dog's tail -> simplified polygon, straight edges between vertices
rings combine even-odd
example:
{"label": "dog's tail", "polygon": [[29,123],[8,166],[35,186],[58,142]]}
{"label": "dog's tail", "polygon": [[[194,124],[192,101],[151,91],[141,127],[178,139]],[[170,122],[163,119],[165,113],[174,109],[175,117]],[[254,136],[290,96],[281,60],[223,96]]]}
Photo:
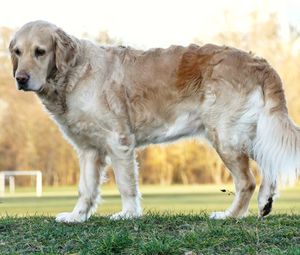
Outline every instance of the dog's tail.
{"label": "dog's tail", "polygon": [[300,174],[300,128],[293,123],[293,121],[289,118],[283,89],[282,88],[282,83],[277,73],[271,68],[263,80],[264,107],[258,116],[256,136],[253,145],[253,152],[254,158],[259,165],[261,170],[262,176],[271,183],[277,183],[278,179],[283,185],[292,184],[296,181]]}

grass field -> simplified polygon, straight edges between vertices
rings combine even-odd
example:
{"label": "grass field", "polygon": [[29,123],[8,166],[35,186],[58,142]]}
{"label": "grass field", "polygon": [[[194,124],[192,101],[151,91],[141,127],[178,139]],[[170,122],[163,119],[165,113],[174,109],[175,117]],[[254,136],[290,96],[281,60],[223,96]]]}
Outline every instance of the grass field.
{"label": "grass field", "polygon": [[[196,213],[202,211],[210,212],[216,210],[225,210],[231,203],[234,196],[220,191],[223,189],[230,191],[234,190],[231,185],[211,185],[173,186],[166,187],[160,186],[143,186],[142,184],[141,189],[143,195],[142,204],[145,211],[165,212],[174,213]],[[53,216],[60,212],[67,211],[71,211],[77,199],[77,188],[75,187],[48,187],[44,188],[43,197],[39,198],[35,197],[32,189],[20,189],[16,191],[15,195],[8,194],[5,198],[0,198],[0,215],[19,216],[40,215],[49,216]],[[282,190],[278,199],[274,204],[274,209],[273,213],[295,213],[300,214],[300,185],[295,187]],[[117,190],[114,186],[104,186],[103,191],[103,199],[97,213],[101,215],[106,215],[120,210],[120,197]],[[257,193],[255,193],[251,201],[250,208],[250,214],[257,215]]]}
{"label": "grass field", "polygon": [[295,215],[277,215],[262,219],[253,216],[240,220],[231,220],[213,221],[209,220],[206,214],[201,213],[196,215],[165,215],[149,214],[140,219],[135,220],[110,221],[105,217],[94,217],[89,221],[83,224],[64,224],[54,223],[53,218],[45,217],[13,218],[9,217],[3,218],[0,225],[0,254],[7,254],[129,254],[217,254],[295,254],[300,255],[300,217]]}
{"label": "grass field", "polygon": [[271,216],[264,219],[257,218],[256,194],[251,203],[249,218],[238,220],[233,219],[217,221],[209,220],[208,213],[214,210],[223,210],[227,208],[234,197],[219,190],[224,189],[232,191],[232,185],[196,185],[194,186],[174,186],[170,187],[148,186],[142,187],[143,197],[143,206],[147,214],[139,220],[110,221],[107,217],[99,216],[113,213],[120,209],[120,199],[116,189],[105,185],[103,193],[104,200],[98,211],[97,216],[93,216],[89,221],[83,224],[60,224],[55,222],[52,216],[59,212],[72,210],[76,200],[76,187],[46,188],[43,197],[39,198],[34,197],[31,189],[19,189],[15,195],[10,195],[0,200],[0,211],[2,216],[0,220],[0,254],[163,254],[300,254],[300,205],[299,186],[281,191],[280,197],[274,205],[274,210]]}

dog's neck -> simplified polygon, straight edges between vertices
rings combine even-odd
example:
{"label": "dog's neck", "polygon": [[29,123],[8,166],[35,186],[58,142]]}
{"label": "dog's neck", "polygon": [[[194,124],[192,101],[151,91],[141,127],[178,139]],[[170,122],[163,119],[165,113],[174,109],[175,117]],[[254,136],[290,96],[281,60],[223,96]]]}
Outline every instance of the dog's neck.
{"label": "dog's neck", "polygon": [[86,74],[90,69],[90,63],[82,63],[81,64],[79,60],[75,67],[73,67],[64,74],[59,73],[57,69],[52,70],[52,72],[46,83],[41,90],[36,93],[48,111],[55,115],[62,115],[66,113],[68,109],[66,101],[67,96],[72,92],[78,83]]}
{"label": "dog's neck", "polygon": [[46,84],[45,84],[41,90],[37,92],[37,94],[48,111],[54,115],[63,115],[67,110],[66,99],[66,95],[67,79],[68,81],[67,76],[62,76],[59,74],[55,74],[55,78],[47,80]]}

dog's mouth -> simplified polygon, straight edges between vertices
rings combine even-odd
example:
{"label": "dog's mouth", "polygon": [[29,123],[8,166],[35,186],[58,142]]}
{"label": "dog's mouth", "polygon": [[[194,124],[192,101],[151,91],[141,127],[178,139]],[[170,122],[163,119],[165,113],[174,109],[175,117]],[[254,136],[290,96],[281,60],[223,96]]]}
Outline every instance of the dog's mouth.
{"label": "dog's mouth", "polygon": [[17,89],[21,91],[28,92],[34,92],[39,93],[43,91],[45,86],[45,84],[41,85],[38,89],[32,88],[32,86],[28,83],[24,83],[24,84],[17,82]]}
{"label": "dog's mouth", "polygon": [[18,86],[18,90],[21,90],[27,92],[34,91],[36,91],[28,87],[22,86]]}
{"label": "dog's mouth", "polygon": [[25,92],[31,92],[42,93],[44,89],[43,85],[41,88],[37,90],[26,87],[18,87],[18,90],[22,91],[21,90]]}
{"label": "dog's mouth", "polygon": [[22,88],[24,89],[20,89],[18,90],[22,90],[26,92],[37,92],[40,90],[36,90],[28,88]]}

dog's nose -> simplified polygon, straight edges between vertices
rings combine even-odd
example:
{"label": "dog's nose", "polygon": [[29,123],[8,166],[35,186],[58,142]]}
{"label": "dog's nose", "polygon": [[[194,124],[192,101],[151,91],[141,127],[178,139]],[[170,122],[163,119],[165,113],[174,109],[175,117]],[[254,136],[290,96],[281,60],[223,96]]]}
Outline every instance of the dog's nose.
{"label": "dog's nose", "polygon": [[30,75],[24,72],[21,72],[17,74],[16,79],[18,83],[19,90],[24,89],[26,89],[28,84],[28,80],[30,79]]}

